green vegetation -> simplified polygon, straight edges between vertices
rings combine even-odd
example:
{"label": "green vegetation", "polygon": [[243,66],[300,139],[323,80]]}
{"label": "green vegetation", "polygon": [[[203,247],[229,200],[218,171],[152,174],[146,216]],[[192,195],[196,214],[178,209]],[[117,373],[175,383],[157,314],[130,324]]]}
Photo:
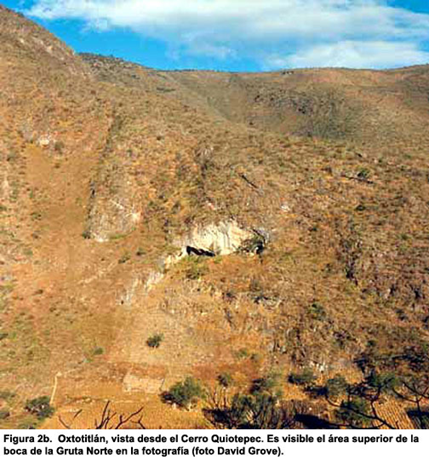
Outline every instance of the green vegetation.
{"label": "green vegetation", "polygon": [[57,154],[62,154],[64,150],[65,146],[64,142],[60,141],[56,141],[54,145],[54,149]]}
{"label": "green vegetation", "polygon": [[295,421],[294,412],[287,407],[281,399],[280,378],[278,374],[273,373],[267,376],[254,380],[248,393],[236,393],[230,399],[224,394],[217,397],[214,394],[210,399],[212,402],[211,407],[205,410],[205,416],[212,423],[215,428],[238,429],[281,429],[290,428],[295,425]]}
{"label": "green vegetation", "polygon": [[310,368],[305,368],[302,372],[298,373],[291,373],[289,377],[289,382],[297,385],[306,386],[313,384],[316,380],[317,378],[313,372]]}
{"label": "green vegetation", "polygon": [[361,168],[358,173],[357,176],[359,179],[366,180],[371,176],[371,173],[369,169],[365,168]]}
{"label": "green vegetation", "polygon": [[92,351],[92,355],[95,356],[99,356],[103,354],[104,354],[104,349],[101,347],[97,347]]}
{"label": "green vegetation", "polygon": [[243,348],[242,348],[235,352],[236,357],[241,360],[249,358],[251,355],[251,354],[247,349]]}
{"label": "green vegetation", "polygon": [[121,257],[118,262],[120,263],[118,264],[124,264],[128,262],[131,258],[131,254],[129,252],[125,252]]}
{"label": "green vegetation", "polygon": [[128,235],[129,234],[119,233],[117,234],[111,235],[109,238],[110,241],[119,241],[125,239]]}
{"label": "green vegetation", "polygon": [[272,373],[267,376],[254,380],[250,391],[252,395],[266,393],[274,395],[278,398],[282,395],[282,391],[280,387],[282,378],[280,374],[276,373]]}
{"label": "green vegetation", "polygon": [[17,428],[21,430],[30,430],[37,429],[37,428],[40,423],[40,421],[35,421],[33,417],[27,417],[29,418],[25,418],[22,422],[20,422]]}
{"label": "green vegetation", "polygon": [[184,381],[174,384],[167,392],[163,394],[163,400],[168,403],[175,404],[185,409],[189,409],[197,404],[200,399],[205,397],[205,392],[202,387],[198,381],[191,377],[187,377]]}
{"label": "green vegetation", "polygon": [[327,380],[325,392],[328,398],[335,399],[342,395],[346,392],[348,388],[348,384],[345,378],[338,374],[332,378]]}
{"label": "green vegetation", "polygon": [[327,314],[325,308],[317,302],[313,302],[308,309],[309,315],[315,320],[319,321],[323,321],[327,318]]}
{"label": "green vegetation", "polygon": [[37,419],[42,420],[52,417],[55,411],[53,407],[51,407],[49,397],[43,396],[30,400],[28,400],[25,405],[25,410],[31,414],[37,417]]}
{"label": "green vegetation", "polygon": [[155,334],[153,335],[147,339],[146,344],[151,348],[155,348],[153,349],[159,348],[164,338],[163,334]]}
{"label": "green vegetation", "polygon": [[4,420],[10,417],[10,411],[7,409],[0,409],[0,420]]}
{"label": "green vegetation", "polygon": [[31,213],[31,218],[34,220],[38,221],[42,220],[43,216],[41,212],[39,211],[35,211]]}
{"label": "green vegetation", "polygon": [[89,230],[85,230],[82,234],[82,236],[83,238],[88,240],[91,239],[91,232]]}
{"label": "green vegetation", "polygon": [[266,245],[266,241],[264,237],[258,234],[255,234],[252,238],[244,242],[239,250],[245,253],[250,253],[261,254],[264,250]]}
{"label": "green vegetation", "polygon": [[139,249],[136,252],[136,256],[141,257],[145,255],[146,253],[147,252],[143,249],[141,248],[137,248]]}
{"label": "green vegetation", "polygon": [[[391,372],[378,372],[374,369],[359,382],[351,384],[344,377],[339,374],[328,380],[324,386],[318,387],[306,386],[306,392],[315,399],[323,397],[333,409],[333,424],[338,427],[355,428],[385,428],[396,429],[397,425],[380,414],[379,408],[382,401],[386,402],[386,397],[403,401],[409,405],[408,414],[418,428],[424,428],[429,427],[429,414],[424,405],[429,403],[429,374],[424,374],[419,377],[408,375],[402,377]],[[301,384],[298,379],[295,384]]]}
{"label": "green vegetation", "polygon": [[218,383],[224,388],[229,388],[234,385],[234,381],[232,377],[229,373],[221,373],[217,378]]}
{"label": "green vegetation", "polygon": [[193,256],[187,256],[181,263],[182,269],[186,278],[190,280],[198,280],[208,273],[208,268],[203,257]]}
{"label": "green vegetation", "polygon": [[0,400],[3,400],[8,402],[12,400],[16,395],[15,393],[7,390],[3,390],[5,391],[0,391]]}
{"label": "green vegetation", "polygon": [[370,426],[371,422],[370,407],[368,402],[362,398],[355,397],[355,398],[346,401],[342,401],[339,408],[335,412],[336,417],[339,422],[344,424],[353,428],[365,428]]}

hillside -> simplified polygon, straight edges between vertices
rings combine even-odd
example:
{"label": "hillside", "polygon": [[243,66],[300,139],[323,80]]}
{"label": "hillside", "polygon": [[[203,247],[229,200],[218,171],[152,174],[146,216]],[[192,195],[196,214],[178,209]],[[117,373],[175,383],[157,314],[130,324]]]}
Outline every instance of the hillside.
{"label": "hillside", "polygon": [[429,89],[429,65],[389,71],[367,71],[340,69],[285,70],[280,72],[239,74],[204,71],[157,71],[121,61],[92,55],[82,55],[83,59],[89,63],[100,80],[138,88],[150,88],[152,92],[169,94],[171,98],[179,98],[192,105],[203,107],[214,116],[219,115],[235,123],[243,124],[247,127],[289,135],[306,136],[358,142],[369,146],[398,145],[415,146],[417,139],[419,144],[428,142],[427,130],[429,102],[427,96]]}
{"label": "hillside", "polygon": [[[262,74],[233,74],[210,72],[162,72],[112,58],[75,54],[48,32],[24,18],[0,6],[0,373],[1,406],[11,414],[0,422],[5,427],[37,426],[38,421],[24,409],[26,399],[48,395],[56,412],[66,418],[82,408],[84,427],[109,399],[122,412],[144,405],[144,424],[150,427],[208,427],[203,410],[184,411],[164,404],[160,393],[189,375],[212,387],[219,373],[230,372],[239,388],[247,388],[252,380],[273,372],[281,373],[285,400],[310,401],[307,394],[286,381],[287,374],[311,367],[321,383],[338,372],[357,382],[367,367],[377,364],[382,370],[424,375],[429,366],[429,236],[429,180],[427,164],[429,101],[429,66],[382,72],[325,69],[288,71]],[[389,401],[386,410],[407,426],[411,423],[400,403]],[[159,348],[148,347],[147,340],[155,334],[163,334]],[[60,427],[58,416],[45,421],[45,427]],[[317,402],[320,411],[330,417],[326,403]]]}

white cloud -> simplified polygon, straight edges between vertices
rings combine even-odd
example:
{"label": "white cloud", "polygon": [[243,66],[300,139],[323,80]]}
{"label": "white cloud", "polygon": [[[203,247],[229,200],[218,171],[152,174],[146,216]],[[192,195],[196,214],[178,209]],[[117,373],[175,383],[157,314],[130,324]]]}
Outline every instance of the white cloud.
{"label": "white cloud", "polygon": [[218,58],[227,58],[235,55],[275,63],[271,55],[282,55],[281,50],[297,49],[295,56],[282,60],[286,62],[300,62],[307,65],[317,61],[312,52],[324,52],[332,62],[354,62],[363,67],[381,66],[365,50],[364,41],[368,50],[382,50],[384,42],[386,51],[396,55],[396,59],[386,59],[394,65],[408,64],[413,55],[419,62],[427,54],[420,50],[421,43],[429,38],[429,15],[414,13],[405,9],[388,6],[387,0],[38,0],[27,13],[35,17],[48,20],[67,18],[84,20],[91,27],[128,28],[145,36],[163,40],[172,47],[192,54],[203,52]]}
{"label": "white cloud", "polygon": [[344,41],[339,43],[329,44],[315,45],[291,55],[285,56],[272,56],[266,59],[266,68],[286,68],[291,67],[295,68],[312,67],[341,67],[364,68],[391,68],[399,66],[415,65],[420,64],[429,63],[429,52],[421,51],[415,43],[378,41],[370,42]]}

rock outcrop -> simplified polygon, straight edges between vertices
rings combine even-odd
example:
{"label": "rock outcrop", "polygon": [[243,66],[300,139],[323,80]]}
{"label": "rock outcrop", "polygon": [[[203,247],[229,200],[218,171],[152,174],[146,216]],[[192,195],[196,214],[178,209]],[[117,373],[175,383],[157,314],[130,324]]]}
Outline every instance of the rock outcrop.
{"label": "rock outcrop", "polygon": [[168,268],[172,265],[188,255],[193,255],[213,257],[218,255],[223,256],[229,255],[236,252],[245,245],[245,243],[253,240],[258,235],[254,231],[242,228],[235,220],[221,222],[218,224],[211,224],[204,227],[195,227],[187,237],[177,240],[175,244],[180,250],[180,254],[167,257],[164,262],[164,268]]}
{"label": "rock outcrop", "polygon": [[254,236],[254,232],[241,228],[236,221],[230,221],[226,222],[222,222],[217,225],[213,224],[203,227],[194,228],[188,237],[181,241],[181,251],[180,258],[193,253],[200,253],[208,255],[228,255],[237,251],[245,241],[252,239]]}

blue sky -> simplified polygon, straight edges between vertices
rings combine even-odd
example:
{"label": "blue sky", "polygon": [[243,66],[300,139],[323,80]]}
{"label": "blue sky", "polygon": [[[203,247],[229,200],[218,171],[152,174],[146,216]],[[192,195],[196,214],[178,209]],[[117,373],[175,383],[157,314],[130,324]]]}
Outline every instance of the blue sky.
{"label": "blue sky", "polygon": [[116,56],[152,67],[168,69],[193,68],[244,71],[268,70],[281,68],[314,67],[388,68],[429,63],[429,0],[21,0],[0,0],[6,6],[23,12],[58,36],[78,52],[90,52]]}

